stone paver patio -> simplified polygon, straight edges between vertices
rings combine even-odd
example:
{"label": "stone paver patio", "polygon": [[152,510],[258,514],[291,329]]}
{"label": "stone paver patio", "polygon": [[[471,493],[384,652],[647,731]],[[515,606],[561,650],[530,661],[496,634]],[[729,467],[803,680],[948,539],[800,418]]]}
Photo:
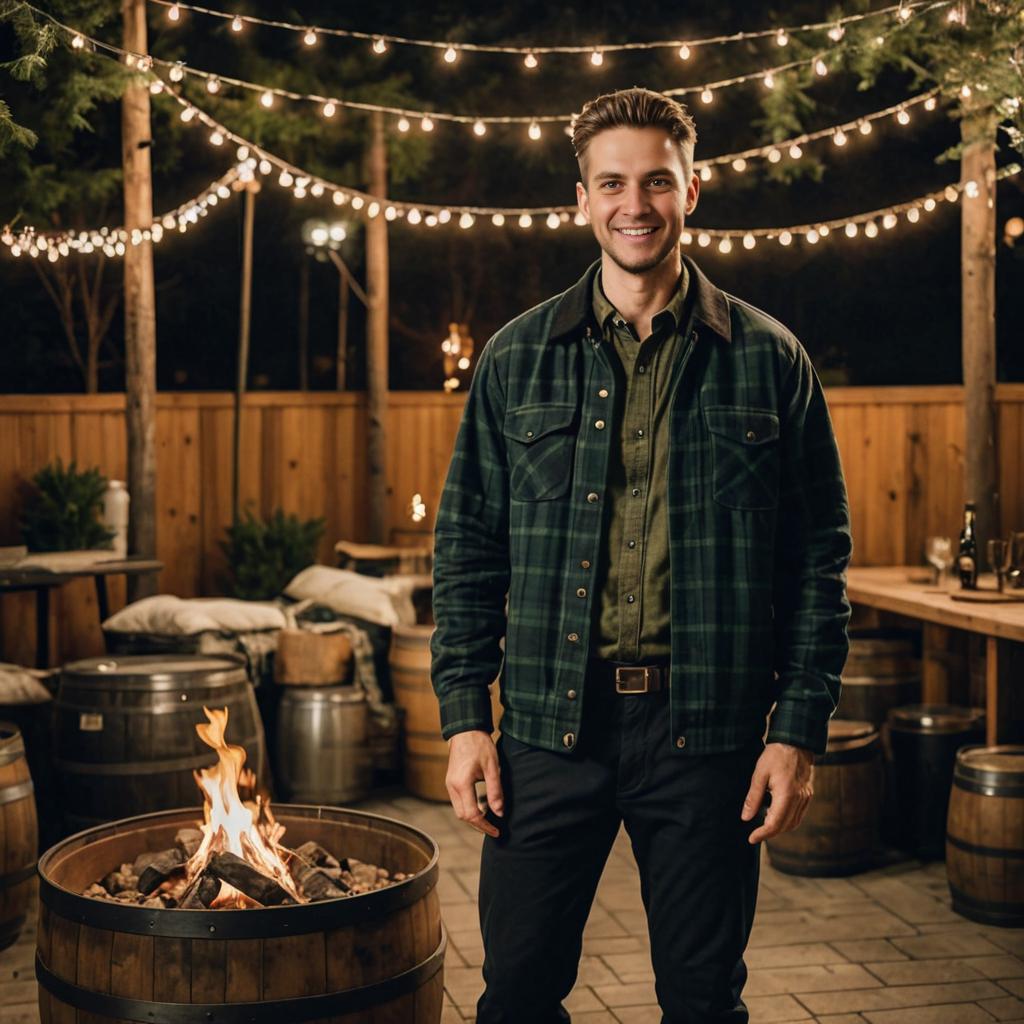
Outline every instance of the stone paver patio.
{"label": "stone paver patio", "polygon": [[[950,910],[944,865],[902,861],[849,879],[806,879],[783,875],[763,864],[758,914],[747,957],[750,974],[745,993],[753,1024],[808,1022],[827,1024],[974,1024],[995,1021],[1024,1021],[1024,931],[983,926],[965,920]],[[586,930],[578,982],[566,1003],[575,1024],[660,1024],[636,867],[625,832],[620,833],[606,868]],[[449,808],[402,795],[362,802],[358,808],[401,819],[428,831],[441,846],[440,898],[450,941],[444,970],[446,995],[443,1024],[474,1020],[476,1000],[481,992],[482,947],[475,909],[481,836],[456,820]],[[0,1024],[37,1024],[33,967],[34,928],[28,929],[17,945],[0,954]]]}

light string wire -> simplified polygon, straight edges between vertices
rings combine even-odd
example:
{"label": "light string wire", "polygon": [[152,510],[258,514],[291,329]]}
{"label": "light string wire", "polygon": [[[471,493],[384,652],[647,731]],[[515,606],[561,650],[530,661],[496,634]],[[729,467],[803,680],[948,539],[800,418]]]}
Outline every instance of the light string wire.
{"label": "light string wire", "polygon": [[33,258],[41,256],[52,262],[76,253],[85,255],[99,251],[110,257],[123,255],[128,245],[138,245],[145,241],[158,243],[171,231],[186,232],[221,201],[230,199],[237,190],[242,165],[236,165],[208,185],[196,195],[173,209],[155,217],[148,229],[101,226],[97,228],[37,231],[32,225],[16,230],[9,225],[0,230],[0,242],[14,258],[26,254]]}
{"label": "light string wire", "polygon": [[[487,125],[528,125],[530,139],[540,139],[540,124],[563,124],[570,133],[577,114],[474,115],[384,105],[312,93],[304,93],[219,74],[147,54],[136,53],[81,33],[31,4],[26,2],[26,6],[72,37],[72,48],[83,49],[88,43],[94,50],[112,54],[143,71],[158,67],[167,69],[167,78],[178,83],[186,76],[202,80],[212,95],[226,85],[258,93],[263,106],[269,108],[277,98],[320,105],[323,115],[329,118],[340,108],[383,113],[399,118],[399,131],[409,131],[408,118],[420,119],[423,130],[432,130],[435,121],[471,125],[478,135],[485,134]],[[760,81],[771,87],[776,76],[796,68],[813,66],[820,76],[829,73],[826,59],[840,48],[835,48],[807,58],[704,84],[663,90],[664,94],[676,96],[698,94],[705,104],[712,102],[715,91],[754,81]],[[948,5],[946,0],[931,7]],[[730,160],[743,154],[735,154]]]}
{"label": "light string wire", "polygon": [[627,43],[608,43],[592,45],[541,45],[519,46],[419,39],[381,32],[370,32],[307,24],[302,25],[286,21],[232,13],[195,4],[165,0],[148,0],[167,9],[171,23],[179,21],[182,10],[230,21],[235,32],[245,25],[269,27],[302,33],[308,45],[314,45],[318,36],[334,36],[370,41],[376,44],[396,44],[443,50],[517,55],[527,57],[540,54],[586,54],[663,49],[692,49],[771,37],[780,41],[796,34],[828,30],[840,38],[847,25],[891,14],[904,21],[921,8],[931,10],[949,6],[954,0],[913,0],[902,2],[872,11],[842,16],[834,20],[695,38]]}

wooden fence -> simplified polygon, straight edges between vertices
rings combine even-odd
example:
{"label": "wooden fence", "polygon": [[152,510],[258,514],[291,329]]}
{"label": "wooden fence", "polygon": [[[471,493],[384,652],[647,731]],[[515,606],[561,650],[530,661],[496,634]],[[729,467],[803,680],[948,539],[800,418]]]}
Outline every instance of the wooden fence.
{"label": "wooden fence", "polygon": [[[827,392],[850,491],[857,565],[920,562],[924,538],[931,533],[957,533],[962,503],[963,391],[961,387],[834,388]],[[331,564],[334,541],[365,538],[369,511],[365,503],[366,402],[362,393],[252,393],[244,404],[240,494],[261,515],[279,508],[307,517],[325,516],[327,528],[319,559]],[[184,596],[214,593],[224,562],[218,544],[231,517],[232,397],[221,393],[167,393],[157,396],[157,556],[165,563],[159,589]],[[17,543],[20,494],[27,478],[55,457],[98,468],[110,478],[124,478],[126,463],[123,395],[0,396],[0,544]],[[430,532],[464,398],[430,391],[391,394],[389,528],[407,538],[414,531]],[[1024,527],[1024,384],[997,387],[1002,528]],[[52,663],[103,650],[94,595],[89,581],[77,581],[57,591],[52,602]],[[0,600],[0,659],[31,664],[34,649],[34,613],[30,595],[14,594]],[[408,509],[414,492],[422,495],[429,513],[423,523],[413,524]],[[123,582],[111,581],[111,607],[124,604]]]}

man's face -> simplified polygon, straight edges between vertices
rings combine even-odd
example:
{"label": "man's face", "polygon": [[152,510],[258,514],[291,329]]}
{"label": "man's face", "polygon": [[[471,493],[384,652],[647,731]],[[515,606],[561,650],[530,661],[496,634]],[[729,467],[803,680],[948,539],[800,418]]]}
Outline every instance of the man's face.
{"label": "man's face", "polygon": [[586,183],[577,182],[577,198],[580,209],[591,225],[600,247],[624,271],[635,274],[645,273],[660,265],[678,247],[686,216],[695,208],[699,193],[699,178],[686,172],[678,145],[664,129],[653,127],[622,127],[606,130],[593,137],[585,155]]}

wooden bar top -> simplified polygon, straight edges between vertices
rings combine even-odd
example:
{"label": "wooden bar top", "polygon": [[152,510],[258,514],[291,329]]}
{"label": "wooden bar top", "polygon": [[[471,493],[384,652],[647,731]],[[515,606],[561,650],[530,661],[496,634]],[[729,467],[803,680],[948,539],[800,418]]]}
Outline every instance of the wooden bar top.
{"label": "wooden bar top", "polygon": [[[929,572],[928,567],[887,566],[883,567],[850,567],[847,574],[847,594],[851,603],[861,604],[953,628],[1024,643],[1024,601],[997,603],[984,603],[955,600],[949,594],[926,582],[912,582],[909,577],[921,577]],[[995,589],[994,575],[979,576],[979,586],[989,589]],[[1024,596],[1024,591],[1009,591]]]}

